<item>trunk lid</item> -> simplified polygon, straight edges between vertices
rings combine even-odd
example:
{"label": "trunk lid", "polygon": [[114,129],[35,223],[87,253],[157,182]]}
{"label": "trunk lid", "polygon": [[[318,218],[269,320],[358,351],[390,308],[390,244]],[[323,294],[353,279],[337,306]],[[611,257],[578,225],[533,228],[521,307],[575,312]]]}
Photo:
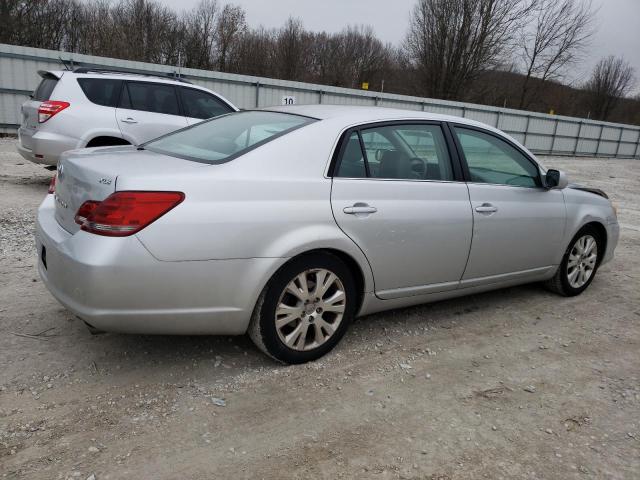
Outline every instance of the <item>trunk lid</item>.
{"label": "trunk lid", "polygon": [[172,181],[176,174],[192,168],[202,168],[204,165],[147,151],[140,151],[132,146],[122,146],[72,151],[62,156],[58,166],[55,194],[55,218],[64,229],[73,234],[81,228],[75,221],[75,215],[82,204],[88,200],[101,201],[117,190],[117,177],[127,176],[167,175],[167,190],[171,190]]}

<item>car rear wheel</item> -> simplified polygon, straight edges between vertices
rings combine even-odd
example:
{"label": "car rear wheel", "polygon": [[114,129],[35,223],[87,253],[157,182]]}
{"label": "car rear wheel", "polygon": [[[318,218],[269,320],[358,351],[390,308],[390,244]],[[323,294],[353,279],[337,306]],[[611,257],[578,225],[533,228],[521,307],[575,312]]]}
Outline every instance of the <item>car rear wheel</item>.
{"label": "car rear wheel", "polygon": [[564,296],[574,296],[583,292],[592,282],[598,268],[603,251],[602,241],[598,233],[594,228],[587,226],[580,230],[572,240],[554,277],[545,284],[552,291]]}
{"label": "car rear wheel", "polygon": [[315,253],[294,259],[278,271],[261,294],[254,311],[249,329],[249,334],[254,343],[264,352],[275,359],[286,363],[297,364],[317,359],[331,350],[339,341],[346,331],[355,311],[356,303],[356,292],[354,280],[348,268],[339,258],[327,253]]}

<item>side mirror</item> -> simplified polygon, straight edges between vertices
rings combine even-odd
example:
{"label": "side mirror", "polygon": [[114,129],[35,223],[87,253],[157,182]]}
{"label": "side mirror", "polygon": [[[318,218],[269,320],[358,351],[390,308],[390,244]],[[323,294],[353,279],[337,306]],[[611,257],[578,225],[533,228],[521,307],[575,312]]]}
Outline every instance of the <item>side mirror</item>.
{"label": "side mirror", "polygon": [[562,189],[566,188],[568,184],[568,180],[567,176],[563,171],[554,169],[550,169],[546,171],[545,180],[545,185],[547,189]]}

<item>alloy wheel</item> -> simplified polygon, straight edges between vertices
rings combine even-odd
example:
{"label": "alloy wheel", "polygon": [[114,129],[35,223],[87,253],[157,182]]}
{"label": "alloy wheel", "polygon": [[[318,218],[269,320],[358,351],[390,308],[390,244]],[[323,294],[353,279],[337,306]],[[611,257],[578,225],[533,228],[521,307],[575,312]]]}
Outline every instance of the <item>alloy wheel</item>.
{"label": "alloy wheel", "polygon": [[569,284],[573,288],[580,288],[586,284],[594,273],[596,267],[598,256],[598,252],[597,243],[594,237],[590,234],[586,234],[578,239],[574,244],[569,254],[567,265],[567,276]]}
{"label": "alloy wheel", "polygon": [[325,343],[334,333],[338,328],[344,316],[346,305],[346,297],[345,288],[339,277],[327,269],[317,268],[307,270],[299,274],[288,283],[279,298],[275,313],[275,322],[276,330],[281,341],[289,348],[299,351],[305,351],[314,349]]}

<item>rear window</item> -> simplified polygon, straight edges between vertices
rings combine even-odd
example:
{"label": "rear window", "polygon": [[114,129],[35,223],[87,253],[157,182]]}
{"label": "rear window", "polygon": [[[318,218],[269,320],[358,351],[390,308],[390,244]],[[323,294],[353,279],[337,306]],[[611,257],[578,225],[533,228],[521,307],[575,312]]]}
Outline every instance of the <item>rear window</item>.
{"label": "rear window", "polygon": [[34,92],[32,98],[38,101],[44,101],[49,100],[54,89],[59,79],[47,77],[49,78],[43,78],[42,80]]}
{"label": "rear window", "polygon": [[193,118],[204,119],[215,117],[232,111],[231,107],[222,102],[221,100],[206,92],[194,89],[181,87],[182,100],[185,116]]}
{"label": "rear window", "polygon": [[104,106],[112,107],[116,107],[117,105],[122,83],[122,80],[108,79],[84,78],[78,79],[78,83],[86,96],[92,103]]}
{"label": "rear window", "polygon": [[313,118],[297,115],[283,113],[263,111],[245,111],[225,115],[196,125],[165,136],[144,145],[146,149],[159,153],[194,161],[212,164],[224,163],[276,138],[315,121]]}

